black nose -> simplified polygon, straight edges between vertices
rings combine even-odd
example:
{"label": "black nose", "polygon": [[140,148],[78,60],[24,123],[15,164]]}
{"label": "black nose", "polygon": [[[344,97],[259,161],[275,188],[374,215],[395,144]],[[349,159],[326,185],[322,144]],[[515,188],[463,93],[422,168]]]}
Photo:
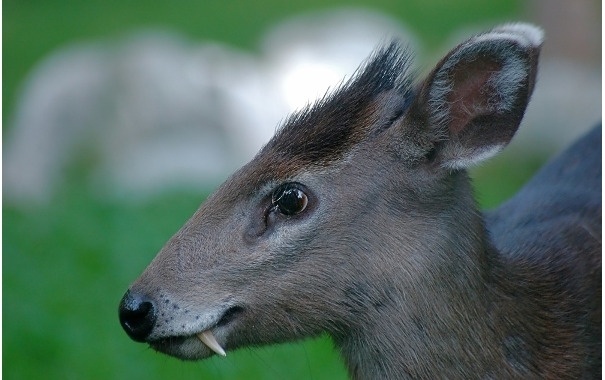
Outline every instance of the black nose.
{"label": "black nose", "polygon": [[156,310],[152,301],[139,295],[133,294],[128,290],[120,302],[119,309],[119,319],[123,328],[132,339],[138,342],[144,342],[151,332],[156,322]]}

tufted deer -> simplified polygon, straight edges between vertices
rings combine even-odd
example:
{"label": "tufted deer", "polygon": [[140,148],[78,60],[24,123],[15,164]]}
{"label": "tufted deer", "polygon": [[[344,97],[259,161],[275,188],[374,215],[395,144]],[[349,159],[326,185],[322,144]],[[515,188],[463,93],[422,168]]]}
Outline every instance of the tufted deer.
{"label": "tufted deer", "polygon": [[285,342],[326,333],[333,339],[354,379],[436,378],[463,379],[597,378],[601,371],[601,129],[596,129],[540,171],[517,195],[494,211],[483,214],[477,210],[466,168],[495,154],[510,142],[520,123],[534,87],[543,32],[528,24],[507,24],[467,40],[448,53],[424,80],[415,83],[410,73],[408,53],[395,42],[375,53],[353,78],[334,93],[291,117],[257,156],[223,184],[177,232],[125,294],[119,308],[120,323],[131,338],[164,353],[184,359],[201,359],[240,347]]}

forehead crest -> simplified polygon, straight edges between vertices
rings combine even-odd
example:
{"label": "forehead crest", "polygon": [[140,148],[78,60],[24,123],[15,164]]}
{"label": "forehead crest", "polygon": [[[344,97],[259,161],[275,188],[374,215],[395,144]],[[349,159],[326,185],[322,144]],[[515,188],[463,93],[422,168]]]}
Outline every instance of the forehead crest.
{"label": "forehead crest", "polygon": [[357,70],[356,74],[333,93],[325,96],[314,104],[290,116],[272,139],[259,153],[259,158],[273,159],[288,170],[297,171],[304,165],[328,165],[341,157],[357,144],[371,135],[387,128],[398,116],[402,115],[410,101],[411,95],[411,78],[409,72],[410,54],[397,43],[394,42],[378,50]]}

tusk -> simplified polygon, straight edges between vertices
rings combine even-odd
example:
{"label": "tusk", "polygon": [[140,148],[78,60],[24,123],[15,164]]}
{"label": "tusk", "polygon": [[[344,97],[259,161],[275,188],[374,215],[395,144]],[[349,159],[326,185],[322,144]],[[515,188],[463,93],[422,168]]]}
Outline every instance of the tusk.
{"label": "tusk", "polygon": [[214,352],[222,356],[226,356],[226,353],[216,340],[214,336],[210,330],[206,330],[198,334],[197,335],[201,342],[203,343]]}

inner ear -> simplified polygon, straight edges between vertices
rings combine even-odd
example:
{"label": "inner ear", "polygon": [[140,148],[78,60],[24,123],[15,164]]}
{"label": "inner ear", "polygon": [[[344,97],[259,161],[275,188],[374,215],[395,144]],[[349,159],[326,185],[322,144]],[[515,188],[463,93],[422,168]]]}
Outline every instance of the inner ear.
{"label": "inner ear", "polygon": [[472,37],[455,48],[443,58],[419,86],[418,93],[410,109],[410,113],[426,138],[418,141],[430,141],[429,145],[436,150],[432,160],[441,166],[450,169],[462,169],[486,159],[499,151],[510,141],[519,126],[533,90],[537,69],[537,62],[542,40],[542,32],[538,28],[525,24],[510,24],[496,28],[489,32]]}
{"label": "inner ear", "polygon": [[465,126],[474,118],[490,114],[496,111],[498,102],[496,92],[497,91],[492,84],[493,80],[493,76],[497,75],[502,69],[502,64],[489,59],[478,59],[471,62],[465,62],[466,70],[458,70],[453,72],[451,78],[452,83],[450,92],[446,95],[445,99],[450,108],[449,113],[449,129],[451,133],[457,134],[461,133]]}
{"label": "inner ear", "polygon": [[497,143],[504,143],[513,136],[507,132],[514,132],[529,98],[529,87],[532,65],[526,52],[512,41],[497,39],[493,41],[486,40],[465,44],[450,53],[435,70],[425,83],[427,90],[425,101],[428,105],[429,124],[448,136],[462,141],[478,127],[489,127],[489,123],[506,116],[511,121],[510,130],[502,134],[502,140]]}

